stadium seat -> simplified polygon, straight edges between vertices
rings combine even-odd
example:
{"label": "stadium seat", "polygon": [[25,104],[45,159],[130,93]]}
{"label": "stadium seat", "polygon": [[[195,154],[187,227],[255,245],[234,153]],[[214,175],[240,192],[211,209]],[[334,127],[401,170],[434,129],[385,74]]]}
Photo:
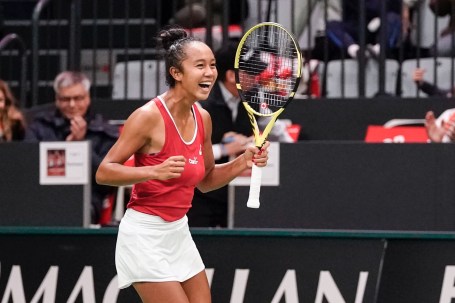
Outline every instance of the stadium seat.
{"label": "stadium seat", "polygon": [[[416,97],[418,94],[418,90],[413,78],[413,71],[418,67],[425,69],[424,79],[429,82],[437,84],[438,87],[442,89],[449,89],[452,85],[452,74],[453,72],[455,77],[455,60],[448,57],[439,57],[433,58],[410,59],[406,60],[402,63],[401,82],[401,97]],[[418,96],[428,96],[424,93],[420,92]],[[435,73],[435,66],[436,68],[436,76]]]}
{"label": "stadium seat", "polygon": [[[335,60],[327,62],[326,78],[326,95],[328,98],[351,97],[358,97],[358,61],[354,59],[347,59],[343,60]],[[378,63],[373,60],[367,60],[367,63],[365,67],[365,75],[366,79],[365,84],[365,97],[373,97],[378,93],[379,83],[379,72]],[[385,66],[385,89],[388,94],[395,95],[399,65],[396,60],[386,59]],[[344,74],[344,87],[342,86],[343,78],[343,72]]]}
{"label": "stadium seat", "polygon": [[[120,62],[115,65],[114,76],[112,98],[115,100],[122,100],[129,99],[131,100],[150,99],[165,91],[166,87],[164,73],[165,66],[164,61],[158,60],[146,60],[142,61],[138,61]],[[141,81],[141,63],[143,67],[143,81]],[[141,90],[143,90],[143,95],[141,99]]]}

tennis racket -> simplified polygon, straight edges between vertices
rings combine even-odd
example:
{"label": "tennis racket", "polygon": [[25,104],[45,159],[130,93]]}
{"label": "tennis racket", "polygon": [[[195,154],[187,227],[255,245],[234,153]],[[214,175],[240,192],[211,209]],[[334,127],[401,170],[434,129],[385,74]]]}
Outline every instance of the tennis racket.
{"label": "tennis racket", "polygon": [[[300,82],[302,67],[302,56],[296,39],[289,31],[279,24],[271,22],[264,22],[254,26],[245,33],[239,43],[236,54],[234,66],[235,70],[236,86],[242,102],[248,113],[253,131],[255,144],[259,149],[263,146],[278,117],[292,100]],[[259,200],[262,174],[262,168],[253,165],[249,195],[247,206],[251,208],[257,208],[261,205]],[[259,129],[256,117],[269,120],[262,133]]]}

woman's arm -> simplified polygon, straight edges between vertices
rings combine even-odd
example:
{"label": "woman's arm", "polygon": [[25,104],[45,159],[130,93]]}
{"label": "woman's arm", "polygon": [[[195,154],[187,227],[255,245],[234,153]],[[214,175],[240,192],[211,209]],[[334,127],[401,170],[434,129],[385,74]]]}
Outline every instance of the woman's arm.
{"label": "woman's arm", "polygon": [[211,139],[212,129],[212,124],[210,116],[205,110],[200,110],[204,121],[205,138],[204,139],[204,158],[206,174],[203,180],[196,187],[203,192],[207,192],[221,187],[226,185],[245,170],[252,167],[253,163],[261,167],[266,165],[268,158],[267,149],[269,145],[268,141],[261,150],[256,149],[258,148],[253,146],[247,148],[244,153],[240,155],[236,158],[226,163],[220,164],[215,164],[213,155]]}
{"label": "woman's arm", "polygon": [[[162,163],[154,166],[132,167],[123,165],[135,152],[147,152],[152,148],[161,148],[160,143],[152,143],[152,139],[151,134],[163,134],[164,132],[157,131],[163,123],[161,117],[157,111],[155,105],[148,104],[132,113],[126,122],[118,140],[109,151],[98,168],[96,175],[96,179],[97,183],[107,185],[118,186],[129,185],[153,179],[158,179],[162,180],[179,177],[184,168],[185,160],[183,156],[177,156],[171,157]],[[164,134],[162,138],[157,135],[153,139],[157,141],[164,140]]]}

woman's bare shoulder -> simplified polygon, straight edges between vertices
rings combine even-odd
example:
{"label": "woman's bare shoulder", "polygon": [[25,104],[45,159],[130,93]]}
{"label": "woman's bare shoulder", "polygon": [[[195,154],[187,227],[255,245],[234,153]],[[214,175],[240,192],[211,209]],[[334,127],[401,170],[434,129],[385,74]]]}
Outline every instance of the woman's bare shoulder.
{"label": "woman's bare shoulder", "polygon": [[201,115],[201,116],[205,122],[208,118],[210,121],[210,116],[209,112],[205,109],[197,102],[196,101],[196,105]]}
{"label": "woman's bare shoulder", "polygon": [[140,119],[152,119],[156,118],[161,115],[160,114],[159,110],[155,103],[155,102],[150,101],[133,111],[129,118]]}
{"label": "woman's bare shoulder", "polygon": [[143,129],[151,127],[157,123],[161,119],[161,115],[159,110],[155,103],[156,102],[149,102],[134,110],[128,118],[125,123],[125,127],[129,126],[136,127]]}

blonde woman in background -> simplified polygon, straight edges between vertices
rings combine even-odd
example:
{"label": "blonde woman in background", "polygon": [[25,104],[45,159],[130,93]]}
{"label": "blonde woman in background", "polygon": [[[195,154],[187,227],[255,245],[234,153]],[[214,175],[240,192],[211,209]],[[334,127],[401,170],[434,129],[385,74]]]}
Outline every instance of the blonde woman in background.
{"label": "blonde woman in background", "polygon": [[20,141],[24,138],[25,130],[25,120],[23,115],[16,105],[17,102],[8,85],[4,80],[0,80],[0,142]]}

